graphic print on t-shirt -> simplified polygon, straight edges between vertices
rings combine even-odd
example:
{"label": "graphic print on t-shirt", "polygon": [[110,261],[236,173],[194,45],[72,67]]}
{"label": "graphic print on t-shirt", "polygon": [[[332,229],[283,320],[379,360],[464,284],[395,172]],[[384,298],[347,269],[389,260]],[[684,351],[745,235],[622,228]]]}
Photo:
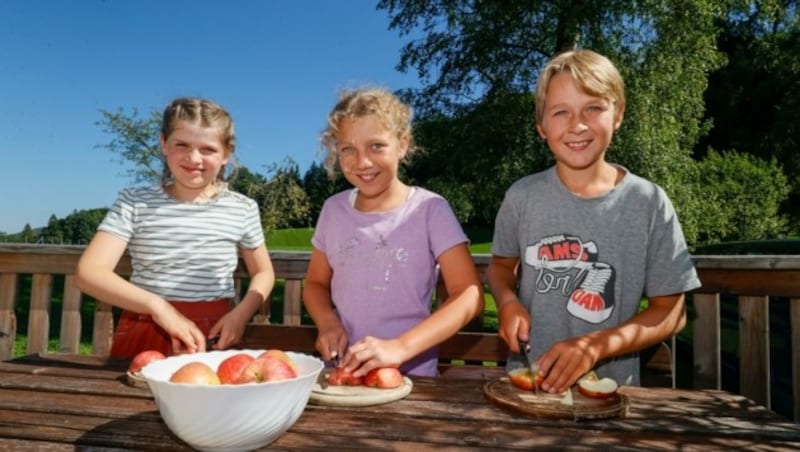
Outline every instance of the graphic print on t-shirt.
{"label": "graphic print on t-shirt", "polygon": [[354,266],[362,266],[369,271],[374,278],[366,278],[370,285],[370,289],[376,291],[387,291],[392,281],[393,273],[400,268],[406,268],[409,257],[407,250],[402,247],[393,247],[382,234],[378,234],[373,244],[356,236],[352,236],[335,246],[330,258],[332,263],[347,267]]}
{"label": "graphic print on t-shirt", "polygon": [[579,237],[562,234],[557,234],[542,239],[526,248],[524,262],[537,271],[535,290],[539,293],[559,292],[567,299],[566,310],[574,317],[593,323],[599,323],[609,318],[614,308],[614,290],[615,272],[612,266],[598,260],[599,252],[595,243],[591,241],[583,242]]}

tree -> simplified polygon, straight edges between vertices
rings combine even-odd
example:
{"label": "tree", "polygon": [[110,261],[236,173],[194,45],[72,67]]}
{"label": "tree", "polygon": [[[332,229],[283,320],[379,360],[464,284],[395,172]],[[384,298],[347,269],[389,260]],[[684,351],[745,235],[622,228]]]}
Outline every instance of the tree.
{"label": "tree", "polygon": [[342,188],[342,177],[338,172],[331,178],[326,169],[322,163],[317,162],[313,162],[304,175],[302,185],[309,201],[309,217],[311,225],[315,225],[318,219],[324,201]]}
{"label": "tree", "polygon": [[309,226],[310,222],[309,214],[310,210],[310,205],[308,197],[301,184],[298,165],[290,158],[286,158],[282,164],[271,164],[268,168],[268,182],[262,186],[263,193],[259,193],[258,197],[263,196],[264,201],[262,205],[261,215],[263,226],[267,232],[289,227],[302,227]]}
{"label": "tree", "polygon": [[[436,162],[444,169],[439,175],[413,173],[421,183],[434,182],[443,191],[456,195],[456,210],[466,198],[482,224],[487,221],[485,212],[493,211],[501,196],[494,181],[509,181],[549,165],[548,152],[537,140],[529,124],[535,119],[531,100],[524,97],[533,90],[538,72],[544,62],[558,52],[576,46],[593,49],[608,56],[618,66],[625,80],[628,103],[623,124],[611,147],[608,158],[665,187],[681,217],[689,226],[685,234],[690,244],[703,235],[699,229],[703,212],[703,187],[694,183],[698,172],[691,153],[710,125],[704,114],[703,94],[708,86],[708,74],[724,65],[724,55],[716,50],[717,20],[729,11],[729,3],[699,0],[638,2],[622,0],[604,2],[564,1],[520,2],[516,1],[380,0],[378,7],[387,10],[392,18],[391,27],[404,36],[423,36],[404,45],[398,69],[402,71],[415,69],[425,87],[402,94],[414,104],[419,118],[420,143],[428,150],[428,162]],[[448,170],[447,161],[463,163],[479,169],[461,174]]]}
{"label": "tree", "polygon": [[29,223],[26,223],[21,234],[21,241],[25,243],[32,243],[36,242],[38,238],[37,234],[30,225]]}
{"label": "tree", "polygon": [[97,146],[119,155],[118,163],[133,165],[125,173],[136,182],[156,183],[160,181],[163,173],[163,162],[159,143],[161,116],[157,110],[152,110],[149,116],[145,118],[139,118],[138,110],[134,109],[129,116],[120,108],[116,113],[105,110],[99,110],[104,118],[95,124],[102,127],[103,132],[112,136],[112,140],[106,144]]}

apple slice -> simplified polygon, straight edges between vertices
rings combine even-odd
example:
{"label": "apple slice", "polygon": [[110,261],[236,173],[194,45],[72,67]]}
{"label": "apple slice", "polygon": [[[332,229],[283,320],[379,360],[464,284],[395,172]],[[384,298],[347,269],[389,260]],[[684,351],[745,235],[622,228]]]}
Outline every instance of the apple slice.
{"label": "apple slice", "polygon": [[587,397],[598,399],[604,399],[610,397],[616,393],[618,388],[618,385],[616,381],[608,377],[600,378],[592,371],[578,381],[578,391],[582,394]]}
{"label": "apple slice", "polygon": [[513,385],[521,389],[531,391],[540,387],[544,379],[539,373],[528,368],[520,368],[512,370],[508,373],[509,379]]}

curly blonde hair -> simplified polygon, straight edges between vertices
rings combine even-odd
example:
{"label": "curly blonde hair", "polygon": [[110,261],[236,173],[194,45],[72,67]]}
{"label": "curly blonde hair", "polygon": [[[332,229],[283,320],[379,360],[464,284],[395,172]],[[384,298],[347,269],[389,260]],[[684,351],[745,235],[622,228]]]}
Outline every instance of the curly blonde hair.
{"label": "curly blonde hair", "polygon": [[404,103],[395,95],[386,89],[378,88],[362,88],[343,92],[339,97],[339,100],[329,114],[327,120],[327,126],[321,134],[321,144],[326,153],[324,161],[328,174],[332,176],[335,172],[338,160],[338,138],[339,128],[342,120],[358,118],[374,115],[381,119],[387,129],[394,133],[398,139],[407,137],[409,143],[406,156],[410,156],[416,149],[414,144],[411,125],[413,114],[411,107]]}

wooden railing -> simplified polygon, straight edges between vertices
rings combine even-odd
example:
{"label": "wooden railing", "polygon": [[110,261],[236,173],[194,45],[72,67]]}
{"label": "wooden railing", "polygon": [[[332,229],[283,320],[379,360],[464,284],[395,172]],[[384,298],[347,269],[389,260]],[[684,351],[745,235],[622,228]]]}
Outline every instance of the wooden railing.
{"label": "wooden railing", "polygon": [[[800,422],[800,256],[693,256],[703,285],[688,297],[693,314],[691,336],[693,352],[692,385],[698,388],[722,388],[727,377],[722,368],[723,341],[721,328],[723,307],[736,310],[738,317],[738,343],[735,348],[741,364],[738,369],[739,393],[767,407],[771,406],[770,354],[780,360],[790,360],[792,367],[791,381],[794,419]],[[58,352],[78,353],[81,334],[81,293],[73,286],[72,275],[83,246],[72,246],[0,244],[0,360],[12,358],[17,329],[16,313],[20,294],[30,292],[26,353],[47,353],[51,316],[51,302],[55,277],[64,277]],[[301,325],[302,309],[300,295],[309,257],[308,253],[270,252],[277,278],[283,280],[283,316],[279,319],[270,314],[275,303],[267,303],[253,319],[251,341],[272,338],[288,345],[296,341],[308,348],[313,342],[313,327],[295,328]],[[503,361],[507,349],[493,333],[465,333],[443,345],[444,351],[458,351],[476,359]],[[108,304],[97,302],[93,313],[92,354],[106,355],[110,347],[113,329],[113,312]],[[790,335],[787,345],[778,350],[770,344],[769,303],[784,303],[788,303]],[[483,280],[490,256],[475,255],[476,264]],[[130,274],[130,263],[125,257],[116,270],[123,275]],[[22,274],[31,276],[31,287],[21,287]],[[247,275],[240,269],[236,275],[238,282]],[[672,363],[678,364],[673,346]]]}

